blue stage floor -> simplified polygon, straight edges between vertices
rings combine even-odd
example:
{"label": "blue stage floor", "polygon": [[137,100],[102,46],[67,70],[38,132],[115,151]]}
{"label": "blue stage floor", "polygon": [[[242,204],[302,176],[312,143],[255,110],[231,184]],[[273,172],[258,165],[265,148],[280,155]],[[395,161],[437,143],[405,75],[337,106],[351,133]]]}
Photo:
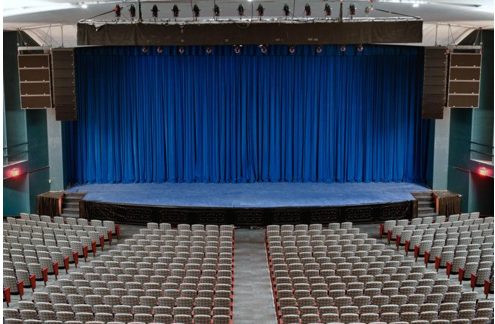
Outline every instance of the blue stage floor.
{"label": "blue stage floor", "polygon": [[411,193],[425,191],[429,189],[419,185],[410,183],[268,183],[243,183],[233,184],[201,183],[168,183],[156,184],[149,183],[145,184],[91,184],[74,187],[67,191],[74,192],[87,192],[84,200],[120,204],[163,206],[204,207],[271,207],[322,206],[345,206],[399,202],[413,200]]}

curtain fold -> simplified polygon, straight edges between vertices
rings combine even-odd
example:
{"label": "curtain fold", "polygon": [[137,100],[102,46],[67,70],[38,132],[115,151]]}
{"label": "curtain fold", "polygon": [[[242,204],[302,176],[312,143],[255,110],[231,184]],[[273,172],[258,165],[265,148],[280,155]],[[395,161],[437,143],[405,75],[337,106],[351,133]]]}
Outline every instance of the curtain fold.
{"label": "curtain fold", "polygon": [[421,119],[423,53],[421,48],[394,46],[366,46],[361,53],[351,46],[343,53],[338,46],[323,46],[320,54],[311,46],[297,46],[293,55],[287,46],[270,46],[264,55],[257,46],[244,46],[240,54],[236,54],[231,46],[212,47],[212,53],[208,54],[205,47],[184,47],[184,54],[176,47],[164,47],[161,54],[153,46],[144,51],[142,47],[76,48],[76,80],[78,104],[78,121],[67,123],[68,157],[67,166],[72,183],[189,182],[413,182],[424,183],[426,178],[429,121]]}

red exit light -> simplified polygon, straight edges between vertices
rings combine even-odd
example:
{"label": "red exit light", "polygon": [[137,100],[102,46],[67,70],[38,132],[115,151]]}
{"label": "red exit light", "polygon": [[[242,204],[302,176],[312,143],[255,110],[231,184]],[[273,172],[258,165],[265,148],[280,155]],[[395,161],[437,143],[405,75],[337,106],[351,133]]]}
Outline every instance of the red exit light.
{"label": "red exit light", "polygon": [[478,169],[478,173],[482,176],[488,176],[488,172],[489,172],[487,168],[483,167],[482,167]]}
{"label": "red exit light", "polygon": [[11,178],[20,176],[21,175],[21,171],[20,168],[13,168],[7,171],[7,177]]}

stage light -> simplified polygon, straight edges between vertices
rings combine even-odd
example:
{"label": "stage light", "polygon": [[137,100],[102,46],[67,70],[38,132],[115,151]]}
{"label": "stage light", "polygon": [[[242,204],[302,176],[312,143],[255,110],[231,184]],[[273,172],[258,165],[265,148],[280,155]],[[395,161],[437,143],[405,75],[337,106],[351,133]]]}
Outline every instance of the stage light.
{"label": "stage light", "polygon": [[184,54],[185,50],[184,47],[180,47],[179,46],[178,51],[180,55]]}
{"label": "stage light", "polygon": [[323,52],[323,48],[321,46],[317,46],[315,50],[315,51],[317,54],[321,54]]}
{"label": "stage light", "polygon": [[114,7],[113,11],[115,12],[115,16],[118,20],[121,16],[121,9],[122,9],[118,4]]}
{"label": "stage light", "polygon": [[363,52],[364,48],[362,44],[359,44],[356,49],[357,49],[358,52]]}
{"label": "stage light", "polygon": [[210,47],[207,47],[205,51],[209,56],[213,51],[214,50]]}
{"label": "stage light", "polygon": [[152,12],[152,16],[155,20],[155,22],[158,17],[158,14],[159,10],[156,4],[154,5],[153,6],[151,12]]}
{"label": "stage light", "polygon": [[240,5],[239,3],[238,9],[237,7],[238,15],[242,17],[244,14],[244,8],[241,3]]}
{"label": "stage light", "polygon": [[324,7],[324,11],[326,16],[329,17],[327,16],[331,16],[332,12],[332,10],[329,4],[327,2]]}
{"label": "stage light", "polygon": [[144,46],[143,48],[142,46],[142,53],[144,54],[148,53],[149,50],[148,47]]}
{"label": "stage light", "polygon": [[293,46],[290,46],[289,48],[289,52],[290,54],[294,54],[296,50],[297,49]]}
{"label": "stage light", "polygon": [[346,46],[345,45],[341,45],[340,48],[340,52],[342,52],[342,53],[346,51]]}
{"label": "stage light", "polygon": [[239,54],[241,53],[242,45],[234,45],[234,53]]}
{"label": "stage light", "polygon": [[197,4],[195,4],[192,9],[193,15],[194,20],[198,20],[196,19],[198,18],[200,14],[200,10]]}
{"label": "stage light", "polygon": [[177,5],[174,5],[172,9],[173,15],[175,19],[179,16],[179,11],[180,11]]}
{"label": "stage light", "polygon": [[349,9],[349,11],[351,18],[356,14],[356,6],[354,4],[350,4]]}
{"label": "stage light", "polygon": [[136,9],[134,5],[132,3],[129,9],[129,11],[131,18],[131,20],[135,20],[134,19],[136,15]]}
{"label": "stage light", "polygon": [[311,8],[309,4],[307,3],[304,8],[305,14],[306,16],[310,16],[311,14]]}
{"label": "stage light", "polygon": [[14,178],[20,176],[21,172],[20,168],[13,168],[11,169],[6,172],[7,174],[7,178]]}
{"label": "stage light", "polygon": [[267,47],[264,45],[259,45],[260,52],[263,54],[266,54],[267,52]]}
{"label": "stage light", "polygon": [[372,6],[368,6],[366,7],[365,8],[365,13],[368,14],[373,10],[373,7]]}
{"label": "stage light", "polygon": [[290,15],[290,9],[288,5],[289,4],[285,4],[283,7],[283,11],[286,18],[287,17]]}
{"label": "stage light", "polygon": [[213,10],[214,16],[217,17],[220,15],[220,9],[218,5],[216,4],[215,3]]}
{"label": "stage light", "polygon": [[264,14],[264,8],[261,3],[260,5],[259,3],[259,6],[257,8],[258,15],[260,18],[261,20],[261,18]]}
{"label": "stage light", "polygon": [[163,48],[160,46],[156,48],[156,52],[159,54],[162,54],[163,52]]}
{"label": "stage light", "polygon": [[489,170],[488,169],[484,167],[480,167],[478,170],[478,174],[482,176],[488,176],[489,172]]}

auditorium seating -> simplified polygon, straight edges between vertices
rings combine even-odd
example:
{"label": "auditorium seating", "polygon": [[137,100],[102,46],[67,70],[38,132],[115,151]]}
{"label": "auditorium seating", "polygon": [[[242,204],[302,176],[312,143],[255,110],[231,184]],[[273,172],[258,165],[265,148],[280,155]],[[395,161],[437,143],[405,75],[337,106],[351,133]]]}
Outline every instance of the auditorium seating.
{"label": "auditorium seating", "polygon": [[16,323],[21,320],[34,319],[39,322],[48,323],[58,323],[63,322],[84,323],[95,321],[99,323],[121,322],[196,323],[228,324],[232,322],[234,242],[234,230],[232,225],[193,225],[179,224],[175,229],[169,224],[148,223],[146,228],[142,228],[138,233],[91,261],[90,265],[80,265],[76,271],[70,271],[69,278],[57,280],[56,284],[46,286],[46,291],[33,293],[33,301],[20,301],[18,309],[8,308],[3,312],[7,323]]}
{"label": "auditorium seating", "polygon": [[[359,228],[354,228],[350,222],[341,223],[333,223],[324,228],[321,224],[280,225],[269,225],[266,230],[266,244],[278,319],[280,323],[372,322],[447,323],[471,323],[488,323],[493,316],[493,301],[478,300],[477,294],[463,290],[462,285],[453,283],[448,279],[438,277],[436,272],[388,247],[380,241],[360,232]],[[391,231],[394,225],[389,221],[384,227]]]}
{"label": "auditorium seating", "polygon": [[458,215],[451,215],[447,220],[445,216],[439,216],[435,219],[416,218],[411,220],[396,220],[387,221],[380,227],[382,235],[386,231],[388,241],[395,241],[397,248],[404,243],[406,253],[413,250],[415,258],[423,257],[426,267],[430,263],[434,263],[435,269],[446,268],[447,275],[458,274],[459,281],[470,280],[472,289],[476,286],[483,286],[487,282],[488,287],[493,280],[494,251],[493,246],[494,242],[493,238],[494,228],[493,217],[480,218],[479,213],[465,213]]}
{"label": "auditorium seating", "polygon": [[87,259],[90,251],[96,256],[96,246],[99,245],[103,250],[105,238],[111,241],[112,236],[119,227],[115,225],[113,221],[92,220],[90,224],[87,219],[80,219],[78,223],[70,222],[64,223],[64,219],[56,216],[53,220],[48,216],[41,216],[34,214],[21,214],[19,218],[7,217],[3,227],[4,244],[3,249],[3,262],[4,292],[6,288],[8,294],[20,294],[21,299],[25,287],[36,288],[36,280],[48,282],[48,275],[54,275],[57,279],[59,266],[65,268],[67,273],[70,261],[77,266],[79,257]]}

